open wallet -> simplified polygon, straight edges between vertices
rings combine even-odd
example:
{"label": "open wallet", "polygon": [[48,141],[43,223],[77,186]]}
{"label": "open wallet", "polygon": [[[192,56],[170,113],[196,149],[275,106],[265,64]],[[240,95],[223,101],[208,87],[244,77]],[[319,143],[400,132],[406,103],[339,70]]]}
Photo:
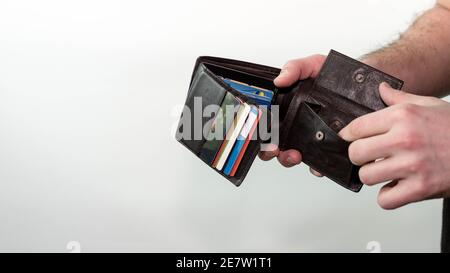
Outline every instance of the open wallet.
{"label": "open wallet", "polygon": [[[183,112],[177,130],[176,139],[217,172],[237,186],[242,183],[263,144],[273,140],[270,134],[276,127],[278,134],[278,143],[280,150],[296,149],[301,152],[303,162],[315,170],[351,191],[358,192],[362,186],[358,173],[359,167],[352,164],[348,156],[349,143],[339,136],[338,132],[357,117],[387,107],[379,96],[379,83],[386,82],[395,89],[401,89],[403,81],[335,51],[331,49],[317,77],[298,81],[287,88],[277,88],[272,81],[280,74],[280,69],[252,63],[215,57],[199,57],[196,62]],[[278,112],[276,121],[274,117],[275,108]],[[265,133],[260,133],[262,127],[266,128]]]}

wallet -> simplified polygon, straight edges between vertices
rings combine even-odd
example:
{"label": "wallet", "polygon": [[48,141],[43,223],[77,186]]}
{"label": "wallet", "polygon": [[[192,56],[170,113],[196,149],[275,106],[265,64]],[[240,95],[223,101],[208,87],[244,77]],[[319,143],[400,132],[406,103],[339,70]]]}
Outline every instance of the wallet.
{"label": "wallet", "polygon": [[[395,89],[401,89],[403,81],[331,49],[317,77],[298,81],[287,88],[277,88],[272,81],[281,73],[278,68],[241,61],[216,57],[202,56],[197,59],[192,76],[184,108],[176,133],[176,139],[210,167],[237,186],[243,182],[263,143],[271,142],[270,134],[276,127],[278,134],[278,143],[280,150],[296,149],[301,152],[303,162],[315,170],[351,191],[358,192],[362,186],[358,173],[359,167],[352,164],[348,156],[349,143],[339,136],[338,132],[357,117],[386,107],[379,94],[379,83],[386,82]],[[273,114],[275,107],[278,113],[276,121]]]}

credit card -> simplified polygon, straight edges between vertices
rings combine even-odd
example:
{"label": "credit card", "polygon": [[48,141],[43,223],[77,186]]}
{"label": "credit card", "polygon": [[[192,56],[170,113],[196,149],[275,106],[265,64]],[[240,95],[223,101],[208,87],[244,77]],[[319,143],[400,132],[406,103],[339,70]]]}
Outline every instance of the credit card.
{"label": "credit card", "polygon": [[250,93],[254,94],[259,96],[266,97],[271,100],[273,96],[273,91],[263,88],[245,83],[235,80],[226,78],[222,78],[224,82],[228,84],[231,87],[241,92]]}
{"label": "credit card", "polygon": [[205,162],[209,165],[211,165],[219,150],[225,138],[227,132],[234,120],[234,114],[235,116],[234,110],[243,102],[230,93],[227,93],[222,101],[221,106],[212,124],[208,134],[206,138],[206,142],[202,146],[200,150],[199,157]]}
{"label": "credit card", "polygon": [[245,123],[243,127],[229,156],[226,163],[223,171],[225,175],[230,175],[233,167],[237,161],[239,155],[245,153],[246,146],[244,149],[244,145],[253,127],[257,128],[255,127],[258,121],[259,113],[257,106],[251,106],[251,110]]}
{"label": "credit card", "polygon": [[256,130],[257,126],[262,114],[262,111],[258,109],[258,114],[257,118],[252,127],[250,130],[250,131],[244,142],[243,146],[240,151],[234,164],[229,175],[233,177],[235,174],[239,166],[247,148]]}
{"label": "credit card", "polygon": [[225,139],[222,144],[221,148],[218,155],[213,163],[213,167],[220,171],[222,170],[227,159],[238,136],[251,109],[250,105],[243,103],[240,107],[235,118],[233,123],[227,133]]}
{"label": "credit card", "polygon": [[224,78],[222,78],[223,81],[229,85],[229,86],[245,96],[250,98],[254,100],[257,104],[261,105],[270,106],[273,95],[273,91],[244,83],[235,80]]}

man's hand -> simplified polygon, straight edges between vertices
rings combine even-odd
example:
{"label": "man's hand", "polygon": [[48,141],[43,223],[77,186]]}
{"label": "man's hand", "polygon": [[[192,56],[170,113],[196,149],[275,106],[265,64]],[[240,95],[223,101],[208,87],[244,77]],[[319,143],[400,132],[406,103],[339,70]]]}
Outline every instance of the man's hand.
{"label": "man's hand", "polygon": [[359,177],[363,183],[370,186],[393,180],[382,187],[378,196],[378,202],[381,207],[387,209],[394,209],[409,203],[433,198],[450,197],[450,104],[442,100],[432,97],[417,96],[393,89],[383,82],[379,89],[381,97],[389,107],[360,117],[354,120],[339,133],[345,140],[352,142],[349,148],[349,159],[356,165],[360,165]]}
{"label": "man's hand", "polygon": [[[313,78],[317,76],[327,56],[319,55],[313,55],[308,57],[289,61],[284,66],[280,74],[274,81],[275,85],[278,87],[288,87],[297,81],[312,77]],[[281,164],[286,167],[291,167],[300,163],[302,158],[301,154],[295,150],[280,151],[276,145],[273,145],[269,151],[261,152],[259,155],[262,160],[270,160],[276,156]],[[319,175],[316,171],[315,175]]]}

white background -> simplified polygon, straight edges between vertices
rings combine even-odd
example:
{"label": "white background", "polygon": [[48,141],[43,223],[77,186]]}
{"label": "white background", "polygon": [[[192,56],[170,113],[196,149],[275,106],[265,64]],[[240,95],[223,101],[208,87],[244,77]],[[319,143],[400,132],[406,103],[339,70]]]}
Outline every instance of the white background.
{"label": "white background", "polygon": [[251,61],[279,67],[287,60],[315,53],[326,53],[332,48],[355,58],[389,42],[410,24],[417,14],[432,5],[433,1],[350,0],[346,1],[234,1],[55,1],[0,1],[0,251],[44,251],[67,252],[66,245],[69,241],[79,241],[83,251],[247,251],[330,252],[345,251],[368,252],[365,245],[370,241],[379,241],[383,252],[439,252],[441,224],[441,200],[423,202],[392,211],[384,211],[376,205],[377,187],[364,189],[358,195],[346,190],[326,178],[320,179],[310,175],[305,165],[283,170],[276,161],[267,163],[256,160],[244,184],[238,189],[210,169],[173,139],[171,128],[179,116],[172,109],[184,102],[194,62],[198,55],[212,55]]}

